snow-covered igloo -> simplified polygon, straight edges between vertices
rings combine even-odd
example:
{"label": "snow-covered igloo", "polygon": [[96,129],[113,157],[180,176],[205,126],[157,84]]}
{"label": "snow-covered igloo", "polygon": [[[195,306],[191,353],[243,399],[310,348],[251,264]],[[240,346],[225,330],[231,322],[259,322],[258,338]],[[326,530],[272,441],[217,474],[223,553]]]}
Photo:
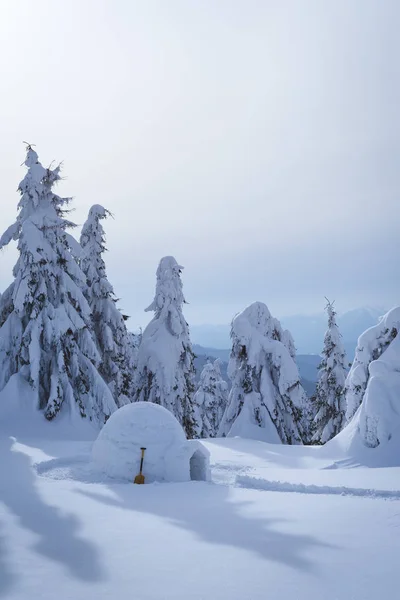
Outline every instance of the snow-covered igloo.
{"label": "snow-covered igloo", "polygon": [[137,402],[122,407],[113,413],[100,432],[92,450],[92,459],[95,467],[106,475],[114,478],[132,481],[139,471],[142,446],[146,448],[143,469],[146,482],[162,481],[173,482],[183,482],[193,480],[210,481],[209,452],[202,443],[196,440],[187,440],[181,426],[173,414],[161,406],[148,402]]}

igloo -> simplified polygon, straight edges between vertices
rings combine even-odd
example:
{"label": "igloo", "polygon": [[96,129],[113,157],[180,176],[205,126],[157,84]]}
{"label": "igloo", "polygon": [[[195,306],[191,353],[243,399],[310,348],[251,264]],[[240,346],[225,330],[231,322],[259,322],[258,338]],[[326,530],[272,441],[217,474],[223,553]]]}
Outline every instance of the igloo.
{"label": "igloo", "polygon": [[123,406],[113,413],[100,432],[92,450],[92,459],[95,467],[109,477],[132,481],[139,471],[142,446],[146,448],[143,469],[146,483],[157,481],[172,482],[183,482],[193,480],[210,481],[209,451],[198,440],[187,440],[181,426],[172,413],[160,406],[149,402],[138,402]]}

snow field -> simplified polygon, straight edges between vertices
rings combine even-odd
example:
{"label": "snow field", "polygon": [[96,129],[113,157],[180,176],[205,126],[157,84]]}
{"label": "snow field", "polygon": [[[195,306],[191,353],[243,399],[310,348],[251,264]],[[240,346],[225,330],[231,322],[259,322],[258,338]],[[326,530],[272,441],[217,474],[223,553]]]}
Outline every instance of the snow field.
{"label": "snow field", "polygon": [[[67,441],[67,425],[59,425],[60,434],[34,439],[33,431],[21,433],[18,441],[9,438],[10,426],[0,437],[0,597],[9,600],[41,599],[78,600],[115,598],[145,600],[265,600],[307,600],[312,596],[333,600],[372,600],[379,596],[392,598],[398,584],[397,572],[400,547],[400,503],[394,498],[388,502],[377,495],[368,497],[332,495],[332,489],[342,485],[355,489],[399,490],[400,468],[339,467],[349,460],[336,444],[323,448],[292,447],[236,438],[208,440],[204,442],[211,454],[213,483],[200,482],[153,484],[141,486],[117,482],[95,471],[90,463],[91,440]],[[249,488],[256,480],[280,482],[279,493]],[[289,485],[303,485],[305,493],[292,493]],[[310,485],[324,489],[323,495],[310,493]]]}

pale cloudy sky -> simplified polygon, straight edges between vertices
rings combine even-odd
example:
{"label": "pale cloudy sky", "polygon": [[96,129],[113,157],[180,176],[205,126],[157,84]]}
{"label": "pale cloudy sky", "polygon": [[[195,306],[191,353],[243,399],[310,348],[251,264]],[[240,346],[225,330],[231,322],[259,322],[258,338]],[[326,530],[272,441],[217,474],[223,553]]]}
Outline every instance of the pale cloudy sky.
{"label": "pale cloudy sky", "polygon": [[[253,300],[264,300],[276,316],[322,310],[326,294],[342,309],[369,304],[388,307],[399,302],[400,78],[399,0],[35,0],[2,0],[0,7],[0,199],[0,230],[4,229],[14,220],[18,198],[15,190],[25,171],[19,166],[24,158],[23,139],[35,143],[43,164],[63,160],[66,180],[58,192],[75,195],[75,221],[82,224],[90,204],[102,203],[116,216],[107,223],[109,277],[125,310],[132,315],[132,327],[146,323],[148,317],[141,311],[152,301],[158,259],[172,253],[185,268],[186,316],[191,323],[223,323]],[[0,290],[10,282],[15,249],[0,253]]]}

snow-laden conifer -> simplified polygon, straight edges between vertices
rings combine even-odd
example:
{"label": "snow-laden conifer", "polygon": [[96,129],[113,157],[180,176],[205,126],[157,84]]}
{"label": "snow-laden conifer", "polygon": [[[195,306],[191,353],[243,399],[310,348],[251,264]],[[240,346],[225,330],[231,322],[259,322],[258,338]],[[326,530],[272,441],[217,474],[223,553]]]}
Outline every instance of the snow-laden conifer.
{"label": "snow-laden conifer", "polygon": [[[133,374],[132,379],[132,385],[134,385],[136,369],[137,369],[138,354],[141,341],[142,337],[142,332],[141,329],[139,333],[128,332],[129,357],[130,370]],[[133,393],[133,387],[132,390]]]}
{"label": "snow-laden conifer", "polygon": [[345,352],[342,344],[341,337],[336,321],[336,313],[332,303],[328,301],[326,308],[328,316],[328,328],[325,334],[321,362],[319,368],[319,378],[317,383],[314,404],[315,416],[313,441],[324,444],[340,432],[345,424],[346,405],[344,392],[346,376],[347,374]]}
{"label": "snow-laden conifer", "polygon": [[168,256],[161,260],[157,270],[157,277],[155,297],[152,303],[146,310],[154,312],[154,317],[143,332],[138,352],[137,373],[134,397],[136,401],[150,401],[163,406],[172,412],[184,428],[189,439],[194,436],[193,396],[194,390],[194,356],[189,335],[189,329],[182,311],[182,306],[185,301],[182,289],[182,282],[180,276],[182,268],[173,257]]}
{"label": "snow-laden conifer", "polygon": [[400,334],[396,327],[392,327],[390,336],[386,338],[388,343],[381,347],[378,358],[371,361],[368,366],[368,382],[362,398],[361,406],[354,417],[354,421],[348,427],[354,431],[356,436],[360,438],[363,444],[371,449],[391,443],[392,449],[388,456],[393,460],[398,460],[398,453],[400,438]]}
{"label": "snow-laden conifer", "polygon": [[220,367],[220,358],[211,363],[211,362],[206,363],[201,373],[198,388],[193,398],[195,428],[194,435],[199,438],[216,437],[218,432],[219,426],[226,408],[228,396],[228,384],[222,379]]}
{"label": "snow-laden conifer", "polygon": [[103,254],[106,250],[105,241],[105,233],[101,221],[109,216],[110,212],[100,205],[95,205],[90,208],[88,218],[82,229],[80,240],[82,249],[80,261],[81,268],[86,277],[87,284],[85,295],[92,313],[92,324],[96,341],[101,357],[99,372],[109,387],[118,406],[123,405],[131,401],[133,372],[132,341],[126,326],[126,318],[117,307],[117,300],[112,286],[108,280]]}
{"label": "snow-laden conifer", "polygon": [[396,337],[400,329],[400,307],[395,307],[387,313],[379,320],[378,324],[368,329],[359,337],[354,360],[345,383],[346,402],[347,406],[346,413],[346,422],[349,422],[357,411],[362,401],[370,377],[369,366],[371,362],[377,360]]}
{"label": "snow-laden conifer", "polygon": [[[292,355],[294,348],[287,333],[283,336],[283,331],[278,321],[272,317],[266,305],[256,301],[233,319],[231,333],[233,345],[228,368],[228,373],[232,383],[228,404],[219,429],[219,435],[240,435],[272,442],[292,444],[301,444],[305,436],[302,424],[303,413],[307,410],[307,397],[301,385],[298,369]],[[288,344],[289,348],[283,343],[282,339]]]}
{"label": "snow-laden conifer", "polygon": [[0,297],[0,327],[3,325],[13,308],[12,298],[13,294],[14,287],[14,283],[13,281]]}
{"label": "snow-laden conifer", "polygon": [[90,309],[82,291],[86,284],[85,278],[76,261],[81,246],[65,231],[75,225],[65,218],[65,211],[71,199],[58,196],[51,190],[55,183],[60,180],[60,167],[45,169],[41,164],[35,151],[29,146],[25,163],[29,170],[19,186],[20,197],[18,219],[5,233],[0,240],[1,248],[13,239],[18,241],[19,257],[13,272],[15,280],[7,292],[5,319],[0,330],[0,390],[4,387],[13,374],[19,373],[31,384],[36,394],[38,408],[42,409],[47,419],[52,420],[62,408],[102,424],[116,407],[111,392],[99,374],[97,368],[100,358],[92,335]]}

